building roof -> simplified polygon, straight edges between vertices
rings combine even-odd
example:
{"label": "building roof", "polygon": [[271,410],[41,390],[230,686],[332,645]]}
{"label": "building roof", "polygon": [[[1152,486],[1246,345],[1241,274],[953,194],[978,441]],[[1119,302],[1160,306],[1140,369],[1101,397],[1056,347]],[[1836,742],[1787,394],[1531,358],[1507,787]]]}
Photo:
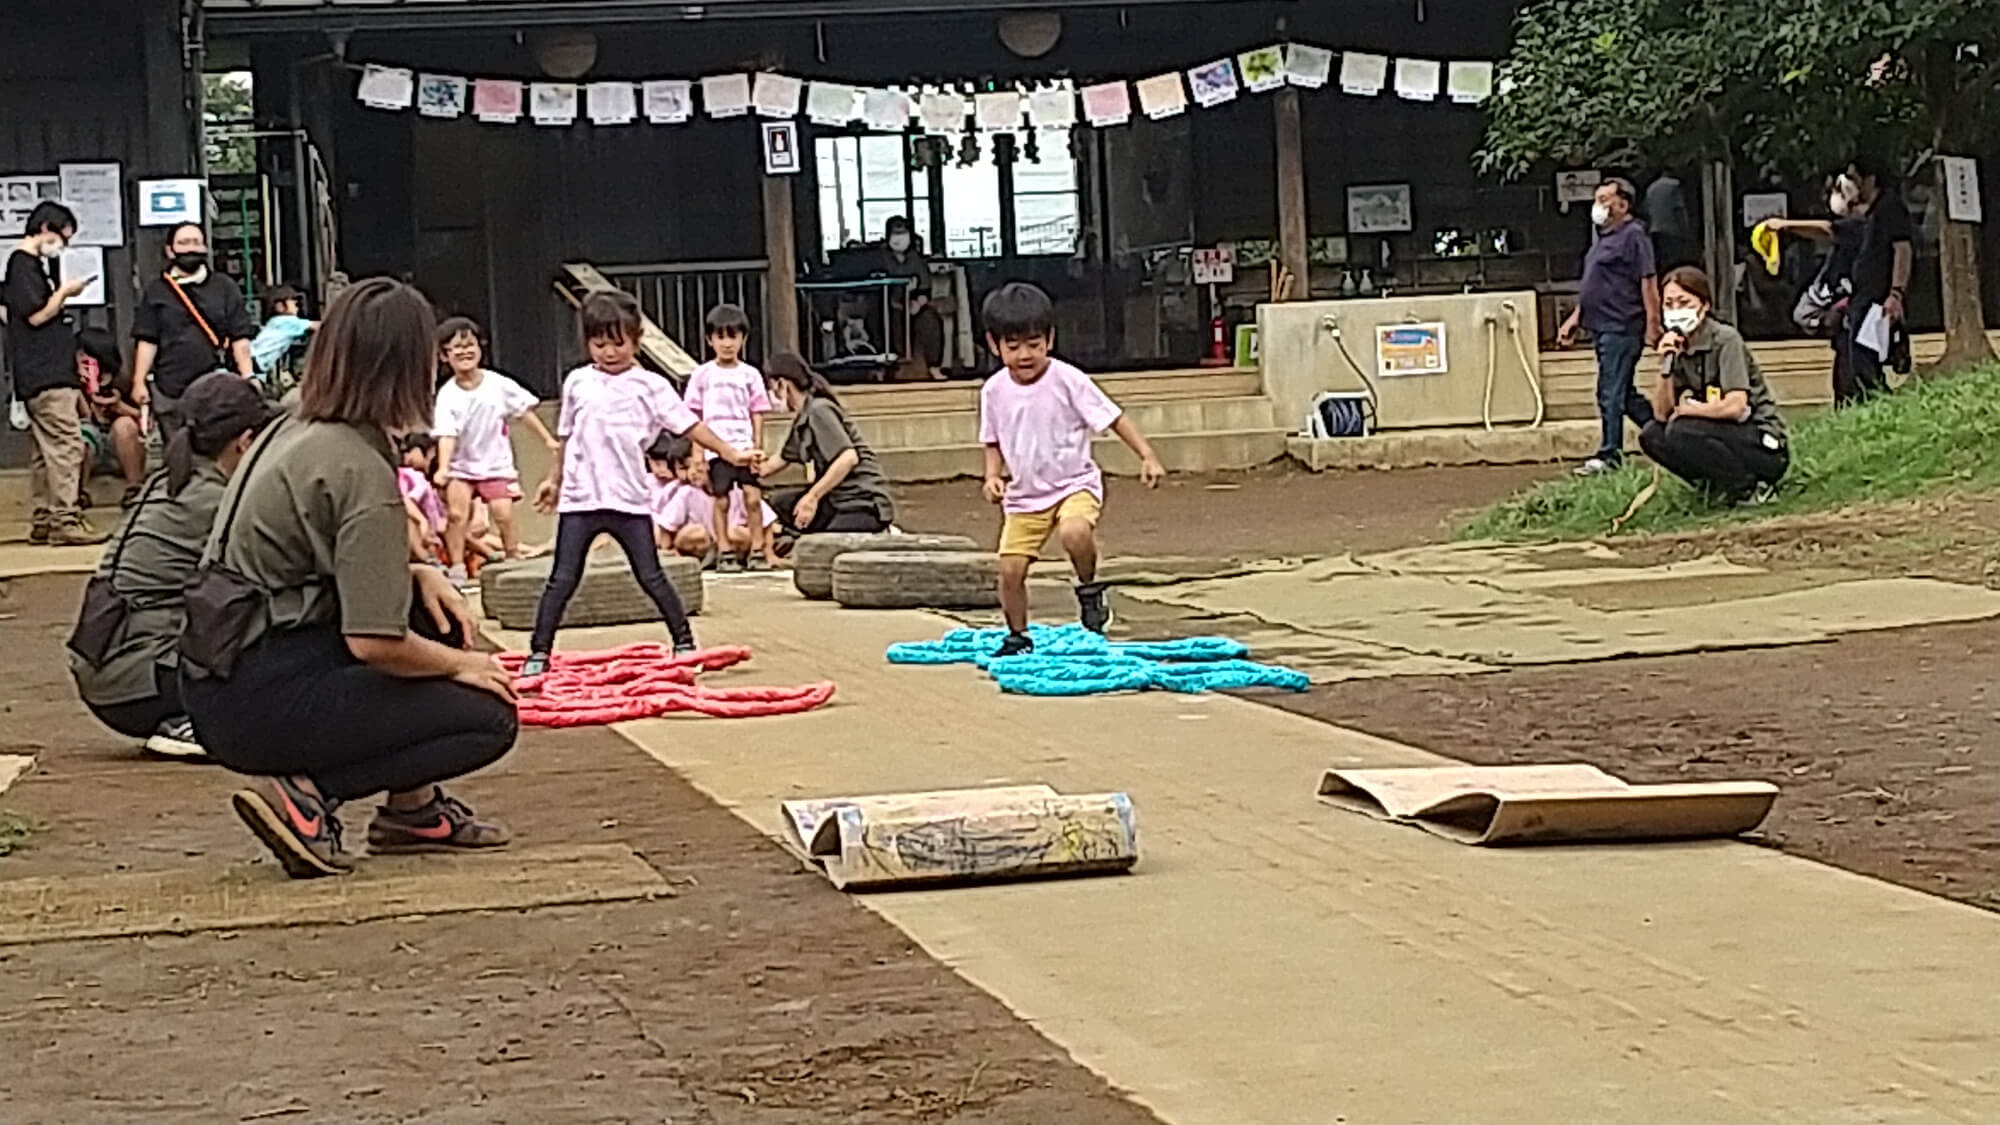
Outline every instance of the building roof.
{"label": "building roof", "polygon": [[219,31],[396,28],[453,28],[769,18],[816,19],[862,16],[1148,6],[1197,3],[1212,4],[1255,2],[1251,0],[699,0],[362,0],[201,0],[206,20]]}

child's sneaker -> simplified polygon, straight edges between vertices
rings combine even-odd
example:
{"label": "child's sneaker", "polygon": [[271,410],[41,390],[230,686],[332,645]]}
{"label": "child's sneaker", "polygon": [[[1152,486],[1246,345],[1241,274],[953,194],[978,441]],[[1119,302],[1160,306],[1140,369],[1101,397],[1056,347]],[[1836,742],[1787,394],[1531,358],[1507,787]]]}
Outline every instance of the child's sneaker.
{"label": "child's sneaker", "polygon": [[52,515],[47,509],[37,509],[32,512],[27,542],[31,545],[45,545],[49,543],[52,529]]}
{"label": "child's sneaker", "polygon": [[740,573],[744,570],[744,564],[742,560],[733,554],[723,554],[718,560],[715,568],[717,573],[727,574]]}
{"label": "child's sneaker", "polygon": [[747,571],[755,573],[762,572],[769,572],[772,568],[768,560],[760,555],[753,555],[744,563],[744,567]]}
{"label": "child's sneaker", "polygon": [[199,744],[190,720],[184,716],[164,720],[145,744],[145,750],[156,755],[193,760],[207,760],[206,750]]}
{"label": "child's sneaker", "polygon": [[470,581],[468,567],[462,563],[446,567],[445,574],[448,580],[456,587],[463,589]]}
{"label": "child's sneaker", "polygon": [[1075,594],[1078,602],[1081,623],[1089,630],[1100,635],[1104,634],[1114,619],[1108,601],[1103,583],[1094,582],[1075,586]]}
{"label": "child's sneaker", "polygon": [[543,675],[548,672],[551,658],[549,653],[539,652],[530,655],[524,662],[519,673],[520,677],[530,677]]}
{"label": "child's sneaker", "polygon": [[437,788],[430,802],[417,809],[402,812],[380,805],[368,830],[369,849],[372,853],[387,854],[447,850],[496,848],[505,845],[512,839],[507,829],[496,823],[480,821],[468,806]]}
{"label": "child's sneaker", "polygon": [[265,777],[232,795],[232,806],[241,820],[267,846],[292,878],[310,878],[347,873],[353,864],[341,847],[341,825],[334,813],[338,803],[326,801],[300,787],[289,778]]}
{"label": "child's sneaker", "polygon": [[1032,639],[1024,632],[1009,632],[993,655],[995,658],[1006,657],[1031,653],[1034,648]]}

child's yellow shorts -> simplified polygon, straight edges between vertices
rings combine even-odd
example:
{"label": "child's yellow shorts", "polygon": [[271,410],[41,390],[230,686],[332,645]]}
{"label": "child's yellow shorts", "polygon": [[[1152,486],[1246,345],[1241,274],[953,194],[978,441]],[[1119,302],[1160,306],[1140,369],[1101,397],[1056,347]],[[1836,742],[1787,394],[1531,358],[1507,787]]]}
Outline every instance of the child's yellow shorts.
{"label": "child's yellow shorts", "polygon": [[1085,520],[1094,528],[1100,519],[1102,507],[1098,497],[1086,490],[1080,490],[1069,495],[1053,507],[1039,512],[1008,513],[1004,519],[998,550],[998,555],[1036,557],[1060,522],[1071,519]]}

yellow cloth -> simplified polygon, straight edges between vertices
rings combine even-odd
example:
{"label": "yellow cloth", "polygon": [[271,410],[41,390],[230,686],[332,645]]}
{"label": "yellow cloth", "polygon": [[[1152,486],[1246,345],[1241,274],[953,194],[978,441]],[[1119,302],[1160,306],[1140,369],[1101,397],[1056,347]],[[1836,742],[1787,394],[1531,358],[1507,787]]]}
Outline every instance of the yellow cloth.
{"label": "yellow cloth", "polygon": [[1777,232],[1770,227],[1769,220],[1761,221],[1753,228],[1750,238],[1752,249],[1761,256],[1768,274],[1775,276],[1779,272],[1780,262],[1780,240]]}
{"label": "yellow cloth", "polygon": [[1063,520],[1080,519],[1095,527],[1101,517],[1101,502],[1090,491],[1078,491],[1067,496],[1055,506],[1039,512],[1008,513],[1005,517],[997,553],[1002,556],[1038,556],[1050,535]]}

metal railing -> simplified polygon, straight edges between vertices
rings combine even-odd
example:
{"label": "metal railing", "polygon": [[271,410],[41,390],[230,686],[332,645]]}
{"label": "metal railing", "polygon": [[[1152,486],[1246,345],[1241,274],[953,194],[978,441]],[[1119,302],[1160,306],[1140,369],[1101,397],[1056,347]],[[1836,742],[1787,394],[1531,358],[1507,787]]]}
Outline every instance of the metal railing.
{"label": "metal railing", "polygon": [[708,312],[718,304],[737,304],[745,310],[752,324],[746,358],[757,364],[768,352],[769,311],[767,283],[767,259],[730,261],[666,263],[597,266],[606,279],[638,298],[643,312],[696,359],[704,357],[704,323]]}

